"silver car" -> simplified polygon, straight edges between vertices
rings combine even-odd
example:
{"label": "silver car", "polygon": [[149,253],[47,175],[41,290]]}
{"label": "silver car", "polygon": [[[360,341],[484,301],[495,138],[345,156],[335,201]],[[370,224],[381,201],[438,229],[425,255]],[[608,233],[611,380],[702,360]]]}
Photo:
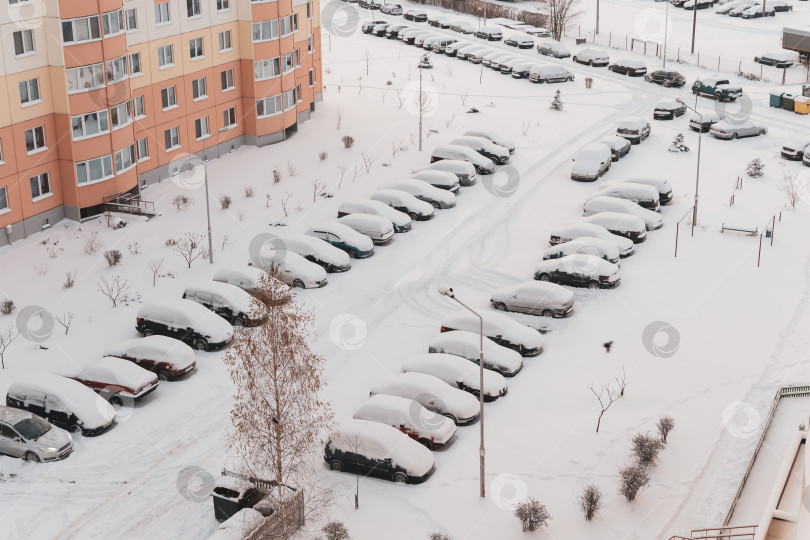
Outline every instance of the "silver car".
{"label": "silver car", "polygon": [[14,457],[22,458],[30,462],[45,462],[59,460],[69,455],[73,450],[72,438],[68,432],[51,424],[45,419],[26,411],[10,407],[0,406],[0,454],[4,454]]}
{"label": "silver car", "polygon": [[767,134],[767,128],[763,125],[747,120],[740,122],[734,122],[727,120],[721,120],[710,127],[709,134],[718,139],[730,140],[745,137],[757,136]]}

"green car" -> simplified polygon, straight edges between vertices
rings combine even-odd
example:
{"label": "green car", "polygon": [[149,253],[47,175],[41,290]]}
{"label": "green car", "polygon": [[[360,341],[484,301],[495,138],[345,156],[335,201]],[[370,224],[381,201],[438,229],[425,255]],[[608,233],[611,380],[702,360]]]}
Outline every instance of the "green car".
{"label": "green car", "polygon": [[715,77],[708,77],[710,78],[699,79],[694,82],[692,86],[692,92],[696,95],[700,95],[713,96],[716,101],[720,101],[727,100],[732,101],[743,95],[741,86],[731,85],[729,80]]}
{"label": "green car", "polygon": [[318,238],[348,253],[349,257],[360,259],[372,256],[374,253],[373,243],[370,238],[341,223],[333,222],[320,222],[308,228],[304,234]]}

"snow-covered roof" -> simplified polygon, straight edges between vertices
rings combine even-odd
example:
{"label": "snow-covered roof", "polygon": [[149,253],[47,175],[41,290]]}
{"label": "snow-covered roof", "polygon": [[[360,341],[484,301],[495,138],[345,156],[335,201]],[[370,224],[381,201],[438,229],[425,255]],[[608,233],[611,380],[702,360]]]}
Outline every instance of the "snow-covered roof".
{"label": "snow-covered roof", "polygon": [[354,213],[338,218],[338,221],[353,228],[358,228],[362,230],[373,231],[383,234],[387,234],[388,232],[392,232],[393,228],[391,220],[386,217],[363,213]]}
{"label": "snow-covered roof", "polygon": [[610,230],[618,229],[624,231],[642,231],[646,229],[644,222],[640,217],[626,213],[615,212],[611,211],[603,211],[590,216],[580,218],[585,222],[599,224]]}
{"label": "snow-covered roof", "polygon": [[307,230],[305,234],[311,234],[315,232],[325,232],[333,234],[345,241],[363,250],[369,250],[373,248],[373,242],[366,236],[358,232],[344,223],[333,221],[320,221],[312,224]]}
{"label": "snow-covered roof", "polygon": [[349,199],[342,202],[338,208],[338,212],[344,212],[349,214],[360,213],[375,215],[384,217],[398,226],[404,226],[411,222],[410,218],[408,215],[398,211],[379,201],[367,199]]}
{"label": "snow-covered roof", "polygon": [[[480,370],[479,366],[460,356],[444,353],[424,353],[410,356],[403,363],[401,367],[403,372],[417,372],[432,375],[452,385],[461,382],[469,388],[480,389]],[[485,393],[491,395],[499,395],[501,391],[507,387],[506,379],[499,373],[486,368],[483,370],[484,376],[484,385]]]}
{"label": "snow-covered roof", "polygon": [[246,289],[255,289],[259,287],[262,281],[267,275],[266,271],[260,268],[253,266],[229,266],[218,269],[215,273],[212,279],[216,281],[233,284]]}
{"label": "snow-covered roof", "polygon": [[100,360],[86,367],[77,373],[76,377],[86,380],[90,380],[107,384],[113,384],[125,386],[129,388],[136,389],[151,385],[157,382],[157,375],[145,369],[130,361],[114,357],[105,357]]}
{"label": "snow-covered roof", "polygon": [[[492,311],[479,311],[483,320],[484,334],[489,337],[499,336],[513,343],[522,345],[528,349],[542,348],[542,341],[539,332],[514,320],[506,315]],[[476,333],[479,331],[480,321],[476,315],[466,310],[459,310],[443,318],[440,324],[444,327]]]}
{"label": "snow-covered roof", "polygon": [[[429,348],[437,352],[442,352],[459,355],[474,361],[478,360],[480,352],[480,338],[479,333],[460,330],[442,332],[435,336],[429,343]],[[486,336],[483,340],[483,346],[485,362],[510,372],[518,370],[522,364],[522,357],[518,352],[499,345]]]}
{"label": "snow-covered roof", "polygon": [[232,517],[221,523],[220,529],[234,529],[240,532],[244,537],[251,533],[264,521],[265,517],[259,512],[251,508],[243,508],[236,513]]}
{"label": "snow-covered roof", "polygon": [[291,251],[282,252],[271,250],[262,250],[262,257],[269,261],[273,261],[278,267],[279,271],[288,271],[297,276],[303,277],[308,280],[319,281],[326,279],[326,272],[323,267],[308,260],[296,253]]}

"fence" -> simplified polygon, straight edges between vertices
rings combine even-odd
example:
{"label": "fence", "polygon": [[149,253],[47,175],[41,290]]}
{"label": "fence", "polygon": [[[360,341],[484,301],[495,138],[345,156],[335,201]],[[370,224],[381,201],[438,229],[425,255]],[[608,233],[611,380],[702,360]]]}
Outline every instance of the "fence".
{"label": "fence", "polygon": [[285,540],[291,537],[304,523],[304,492],[300,489],[293,497],[281,503],[279,508],[271,515],[267,517],[257,529],[247,536],[245,540]]}

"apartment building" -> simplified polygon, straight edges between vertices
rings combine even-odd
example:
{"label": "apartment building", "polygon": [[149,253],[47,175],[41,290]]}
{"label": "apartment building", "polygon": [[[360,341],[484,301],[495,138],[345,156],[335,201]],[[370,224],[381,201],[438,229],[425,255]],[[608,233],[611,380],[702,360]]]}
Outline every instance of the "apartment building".
{"label": "apartment building", "polygon": [[315,108],[322,95],[318,0],[1,0],[9,5],[0,12],[0,195],[0,246],[25,237],[65,218],[78,220],[101,212],[105,197],[136,192],[147,185],[173,176],[194,156],[214,158],[245,144],[260,146],[284,140]]}

